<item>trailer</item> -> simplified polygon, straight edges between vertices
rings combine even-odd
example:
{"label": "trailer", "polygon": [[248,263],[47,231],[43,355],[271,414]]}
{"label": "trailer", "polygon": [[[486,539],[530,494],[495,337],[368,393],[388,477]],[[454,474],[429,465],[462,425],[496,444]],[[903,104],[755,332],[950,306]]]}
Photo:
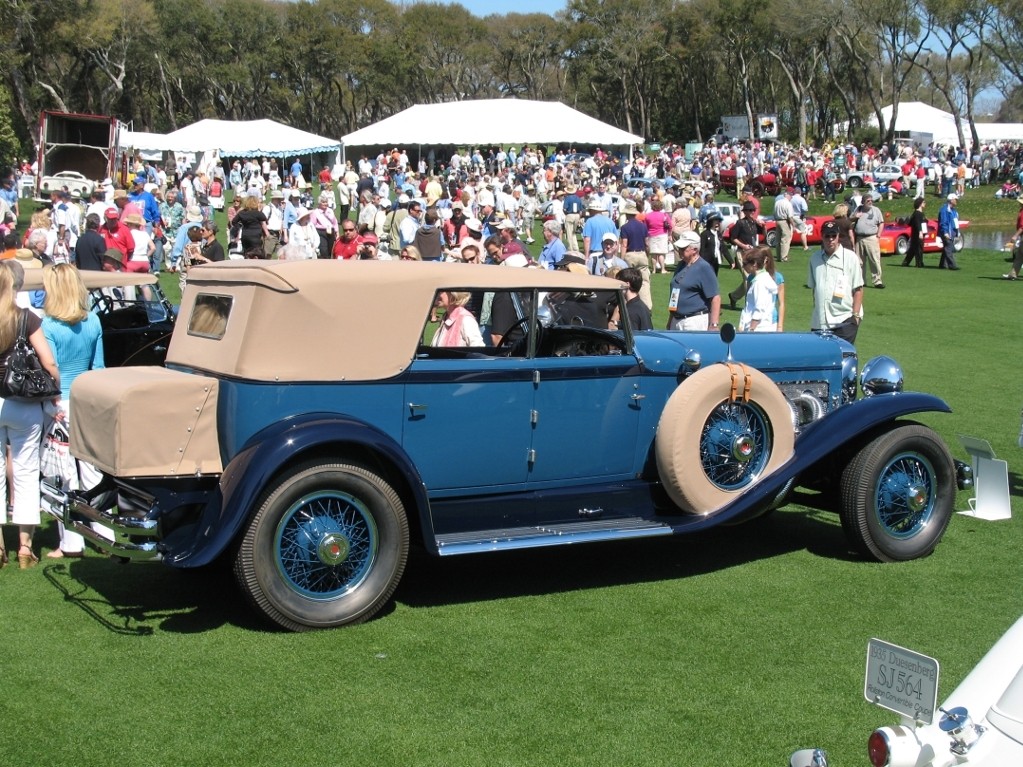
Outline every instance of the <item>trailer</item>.
{"label": "trailer", "polygon": [[36,186],[36,200],[48,201],[52,192],[67,187],[69,191],[77,191],[84,197],[88,196],[98,181],[105,178],[113,178],[117,170],[119,150],[119,125],[116,117],[100,115],[71,113],[44,110],[40,113]]}

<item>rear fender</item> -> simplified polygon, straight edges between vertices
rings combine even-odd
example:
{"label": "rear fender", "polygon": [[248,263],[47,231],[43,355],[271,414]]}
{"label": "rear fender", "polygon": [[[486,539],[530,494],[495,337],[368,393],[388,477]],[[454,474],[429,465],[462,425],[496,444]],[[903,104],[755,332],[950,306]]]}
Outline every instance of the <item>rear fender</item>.
{"label": "rear fender", "polygon": [[175,561],[176,566],[195,567],[207,564],[224,552],[255,511],[260,498],[283,468],[317,455],[331,455],[352,447],[358,448],[372,467],[377,463],[407,503],[412,500],[416,509],[406,509],[410,513],[418,513],[424,541],[429,545],[433,538],[428,499],[423,481],[405,452],[396,441],[371,425],[353,418],[326,413],[313,413],[287,419],[274,424],[255,434],[225,468],[220,483],[222,501],[213,518],[203,520],[204,538],[186,558]]}

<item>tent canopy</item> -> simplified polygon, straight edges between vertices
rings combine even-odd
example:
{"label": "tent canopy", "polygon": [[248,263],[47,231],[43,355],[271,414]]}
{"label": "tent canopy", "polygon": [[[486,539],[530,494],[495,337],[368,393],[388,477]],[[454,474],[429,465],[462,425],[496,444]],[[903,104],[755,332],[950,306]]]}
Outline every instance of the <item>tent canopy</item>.
{"label": "tent canopy", "polygon": [[407,145],[451,145],[464,146],[522,144],[594,144],[602,146],[643,144],[643,137],[629,133],[595,119],[561,103],[514,99],[494,99],[417,105],[343,137],[342,141],[346,146]]}
{"label": "tent canopy", "polygon": [[340,142],[310,133],[267,119],[247,121],[230,121],[206,119],[170,133],[165,137],[169,145],[162,148],[182,152],[200,152],[215,150],[223,157],[283,157],[325,152],[337,152],[340,148]]}
{"label": "tent canopy", "polygon": [[[956,118],[950,113],[921,102],[900,102],[895,128],[898,131],[914,131],[933,135],[935,144],[949,146],[958,145],[958,134],[956,126]],[[978,138],[984,143],[1006,140],[1023,140],[1023,124],[1014,123],[977,123]],[[892,106],[882,107],[882,115],[886,124],[891,120]],[[970,128],[967,120],[963,118],[962,122],[965,139],[970,142]],[[877,125],[876,117],[870,117],[869,124]]]}

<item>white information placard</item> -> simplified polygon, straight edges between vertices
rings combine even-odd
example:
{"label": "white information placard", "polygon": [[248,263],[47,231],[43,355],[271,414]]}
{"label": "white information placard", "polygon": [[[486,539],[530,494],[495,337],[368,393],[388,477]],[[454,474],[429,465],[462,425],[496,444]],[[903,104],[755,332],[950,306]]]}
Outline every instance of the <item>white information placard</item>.
{"label": "white information placard", "polygon": [[867,701],[926,724],[931,724],[936,710],[939,673],[939,664],[937,660],[896,645],[874,638],[868,641],[864,695]]}

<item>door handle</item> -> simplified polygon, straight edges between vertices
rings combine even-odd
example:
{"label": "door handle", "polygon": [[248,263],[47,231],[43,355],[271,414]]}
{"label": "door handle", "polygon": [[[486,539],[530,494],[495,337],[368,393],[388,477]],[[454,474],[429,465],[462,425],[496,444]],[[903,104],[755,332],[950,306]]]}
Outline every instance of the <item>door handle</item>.
{"label": "door handle", "polygon": [[408,405],[410,412],[412,416],[420,415],[426,412],[427,406],[426,404],[419,404],[410,402]]}

